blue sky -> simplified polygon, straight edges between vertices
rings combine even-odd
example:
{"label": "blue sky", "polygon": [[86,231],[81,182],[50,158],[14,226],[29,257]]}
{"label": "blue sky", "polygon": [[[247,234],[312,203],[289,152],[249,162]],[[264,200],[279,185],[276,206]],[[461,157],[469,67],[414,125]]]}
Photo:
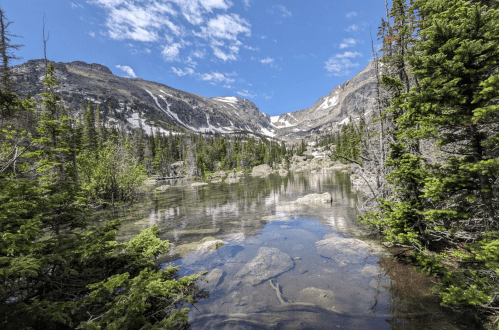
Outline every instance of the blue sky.
{"label": "blue sky", "polygon": [[13,41],[24,45],[17,54],[23,59],[15,64],[43,57],[42,26],[45,12],[45,30],[50,32],[47,48],[48,59],[58,62],[82,61],[107,65],[115,75],[140,78],[165,84],[171,87],[208,97],[221,96],[236,96],[250,99],[265,113],[274,115],[306,108],[360,71],[372,59],[370,33],[370,28],[375,39],[378,27],[385,12],[384,1],[379,0],[124,0],[16,0],[1,3],[9,20],[14,21],[10,28],[12,33],[24,37]]}

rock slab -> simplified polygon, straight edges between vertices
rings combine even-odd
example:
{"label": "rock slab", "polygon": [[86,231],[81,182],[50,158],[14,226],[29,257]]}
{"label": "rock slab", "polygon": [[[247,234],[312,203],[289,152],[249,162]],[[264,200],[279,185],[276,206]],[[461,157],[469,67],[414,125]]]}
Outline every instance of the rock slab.
{"label": "rock slab", "polygon": [[245,265],[236,273],[236,278],[243,282],[249,283],[253,285],[257,285],[269,279],[287,271],[293,267],[294,263],[290,256],[276,248],[262,247],[261,246],[256,257]]}
{"label": "rock slab", "polygon": [[329,238],[316,242],[316,247],[319,254],[324,257],[333,259],[340,263],[340,267],[350,263],[362,263],[370,254],[370,245],[363,241],[356,239],[350,238],[332,237],[334,238]]}
{"label": "rock slab", "polygon": [[222,276],[223,276],[223,272],[220,268],[215,268],[210,272],[201,280],[199,280],[197,284],[200,289],[203,289],[207,291],[213,291],[219,283]]}
{"label": "rock slab", "polygon": [[311,204],[330,203],[332,202],[332,197],[330,193],[326,192],[327,193],[319,194],[310,194],[296,200],[297,203]]}

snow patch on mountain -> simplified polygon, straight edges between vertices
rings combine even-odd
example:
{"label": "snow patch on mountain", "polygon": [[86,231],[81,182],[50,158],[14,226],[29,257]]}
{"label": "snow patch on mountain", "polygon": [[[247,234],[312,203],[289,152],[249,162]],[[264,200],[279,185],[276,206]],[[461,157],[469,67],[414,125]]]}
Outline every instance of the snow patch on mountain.
{"label": "snow patch on mountain", "polygon": [[[147,124],[145,119],[140,117],[139,113],[132,113],[132,117],[128,118],[127,117],[127,122],[131,124],[134,128],[142,128],[146,133],[151,135],[155,132],[158,131],[161,133],[166,134],[166,135],[171,133],[171,132],[160,127],[154,127]],[[176,132],[172,132],[173,134],[179,134]]]}
{"label": "snow patch on mountain", "polygon": [[262,133],[263,134],[270,137],[274,137],[277,135],[271,131],[270,131],[267,129],[262,127],[261,129]]}
{"label": "snow patch on mountain", "polygon": [[167,110],[163,109],[159,103],[156,97],[149,90],[145,89],[148,94],[152,97],[158,107],[164,112],[183,126],[190,129],[191,130],[198,132],[198,130],[197,129],[186,124],[178,117],[178,115],[170,110],[170,106],[162,95],[159,95],[167,105]]}

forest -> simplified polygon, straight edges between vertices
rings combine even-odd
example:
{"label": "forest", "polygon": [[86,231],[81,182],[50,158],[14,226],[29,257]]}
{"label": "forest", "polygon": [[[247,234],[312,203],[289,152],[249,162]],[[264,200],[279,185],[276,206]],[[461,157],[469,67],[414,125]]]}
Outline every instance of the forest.
{"label": "forest", "polygon": [[[246,170],[260,164],[274,165],[306,150],[305,141],[295,148],[272,140],[245,135],[223,136],[181,132],[147,134],[141,129],[128,130],[105,123],[99,104],[87,103],[81,117],[73,119],[71,109],[65,109],[54,89],[57,84],[53,64],[47,60],[42,104],[38,104],[28,95],[22,99],[17,95],[9,66],[20,46],[13,43],[6,14],[0,10],[0,164],[0,322],[3,329],[178,329],[187,328],[188,306],[204,296],[193,284],[202,273],[178,279],[175,266],[161,270],[153,260],[168,249],[169,243],[158,238],[158,230],[154,225],[125,244],[115,241],[121,220],[114,220],[97,227],[88,221],[92,209],[118,203],[130,203],[141,197],[143,180],[152,175],[167,176],[172,174],[172,163],[181,162],[200,180],[211,172],[222,170]],[[360,221],[381,237],[385,245],[402,247],[411,252],[412,261],[423,273],[438,278],[434,291],[441,296],[442,305],[474,315],[490,328],[499,329],[499,66],[499,14],[497,1],[475,0],[393,0],[378,30],[379,49],[372,43],[376,71],[376,103],[373,117],[350,121],[337,132],[317,137],[318,145],[330,148],[334,159],[354,164],[370,190],[360,208]]]}

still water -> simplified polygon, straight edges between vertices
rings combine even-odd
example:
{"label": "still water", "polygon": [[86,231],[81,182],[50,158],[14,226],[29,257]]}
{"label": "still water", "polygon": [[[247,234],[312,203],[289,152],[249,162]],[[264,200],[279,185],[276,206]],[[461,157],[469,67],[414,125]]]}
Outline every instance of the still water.
{"label": "still water", "polygon": [[[172,186],[163,192],[155,192],[154,196],[121,214],[126,220],[120,239],[127,240],[143,229],[157,223],[161,237],[171,242],[170,253],[160,259],[161,264],[180,266],[180,276],[207,271],[209,282],[203,281],[198,285],[210,293],[209,298],[202,300],[192,308],[188,318],[193,329],[465,329],[463,321],[439,306],[438,301],[429,291],[430,281],[413,270],[411,266],[398,262],[356,222],[357,206],[360,201],[356,193],[352,191],[348,174],[332,171],[291,173],[284,177],[274,174],[264,178],[254,178],[247,175],[235,184],[215,183],[199,187],[191,187],[190,182],[169,182]],[[309,194],[327,192],[332,195],[332,203],[310,204],[295,203],[297,199]],[[220,240],[225,244],[216,250],[204,249],[202,242]]]}

